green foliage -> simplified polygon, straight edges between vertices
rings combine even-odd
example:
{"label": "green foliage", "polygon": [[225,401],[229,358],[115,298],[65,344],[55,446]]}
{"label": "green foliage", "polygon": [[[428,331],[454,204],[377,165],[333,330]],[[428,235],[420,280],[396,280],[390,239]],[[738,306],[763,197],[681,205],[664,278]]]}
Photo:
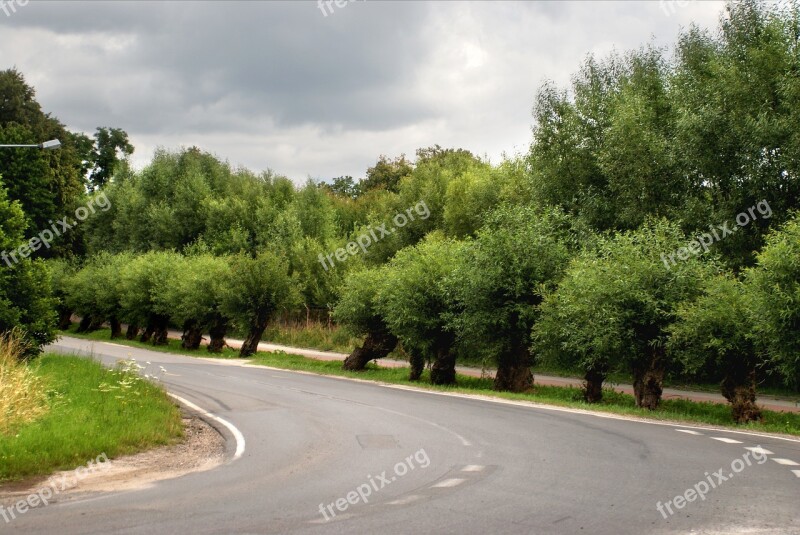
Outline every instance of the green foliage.
{"label": "green foliage", "polygon": [[720,370],[728,370],[735,367],[752,370],[762,363],[757,351],[753,328],[754,316],[751,296],[742,282],[728,274],[721,274],[710,279],[704,283],[703,292],[696,300],[684,302],[679,305],[676,312],[676,321],[668,330],[670,334],[668,348],[687,372],[693,374],[709,364]]}
{"label": "green foliage", "polygon": [[151,323],[154,316],[164,316],[169,317],[172,305],[168,300],[167,288],[179,278],[178,274],[183,272],[185,261],[182,256],[173,252],[159,251],[148,253],[138,256],[123,264],[123,269],[119,272],[118,284],[120,311],[120,319],[132,325],[145,326]]}
{"label": "green foliage", "polygon": [[242,328],[252,328],[261,325],[265,326],[276,311],[297,306],[300,301],[299,285],[296,277],[290,275],[288,261],[280,255],[267,251],[259,254],[256,258],[240,255],[231,259],[229,284],[223,290],[221,310],[232,319]]}
{"label": "green foliage", "polygon": [[554,288],[578,245],[578,238],[572,219],[559,210],[538,210],[525,206],[503,206],[490,215],[475,241],[465,247],[449,284],[460,312],[453,320],[453,327],[474,347],[496,356],[521,348],[528,348],[531,329],[538,315],[537,308],[545,292]]}
{"label": "green foliage", "polygon": [[377,332],[386,330],[386,325],[380,313],[378,306],[378,293],[386,278],[386,268],[367,268],[349,273],[344,282],[340,298],[334,309],[333,318],[355,336],[365,335],[371,332]]}
{"label": "green foliage", "polygon": [[800,383],[800,215],[795,214],[793,218],[780,229],[771,233],[767,238],[767,244],[757,257],[757,266],[747,273],[747,281],[753,297],[758,338],[768,352],[771,363],[786,380],[788,384],[798,387]]}
{"label": "green foliage", "polygon": [[432,233],[416,246],[402,249],[390,262],[384,272],[377,298],[377,310],[393,334],[403,341],[405,347],[424,353],[432,353],[441,348],[448,349],[455,339],[455,335],[449,331],[448,319],[452,316],[453,301],[447,282],[451,279],[455,263],[459,260],[463,243],[447,239],[438,233]]}
{"label": "green foliage", "polygon": [[29,356],[39,353],[40,347],[55,340],[55,301],[51,296],[51,283],[49,273],[43,261],[22,258],[17,254],[18,263],[5,255],[23,245],[26,220],[19,202],[9,200],[6,190],[0,180],[0,252],[4,254],[0,262],[0,333],[5,333],[18,328],[22,330],[26,343],[31,349]]}
{"label": "green foliage", "polygon": [[686,238],[679,228],[663,220],[650,220],[642,228],[605,238],[579,255],[570,263],[563,280],[556,290],[547,294],[541,307],[541,318],[534,329],[534,348],[545,363],[597,371],[617,371],[646,366],[653,355],[661,353],[668,338],[668,329],[675,320],[680,303],[692,300],[700,294],[702,283],[716,271],[714,264],[694,257],[668,268],[662,263],[661,254],[684,245]]}

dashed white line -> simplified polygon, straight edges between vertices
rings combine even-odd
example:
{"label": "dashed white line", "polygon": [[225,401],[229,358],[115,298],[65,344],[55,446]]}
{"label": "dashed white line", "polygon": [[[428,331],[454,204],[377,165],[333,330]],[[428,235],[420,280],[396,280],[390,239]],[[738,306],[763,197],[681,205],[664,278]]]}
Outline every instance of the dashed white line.
{"label": "dashed white line", "polygon": [[685,429],[676,429],[676,431],[688,434],[695,435],[702,435],[704,434],[696,431]]}
{"label": "dashed white line", "polygon": [[772,458],[773,461],[781,465],[790,466],[800,466],[800,464],[794,461],[789,459],[779,458]]}
{"label": "dashed white line", "polygon": [[710,437],[711,439],[730,444],[742,444],[742,442],[740,441],[724,437]]}
{"label": "dashed white line", "polygon": [[404,505],[415,501],[423,497],[419,495],[411,495],[404,498],[402,498],[389,502],[388,501],[388,505]]}
{"label": "dashed white line", "polygon": [[440,482],[432,486],[431,488],[444,488],[453,487],[458,485],[466,481],[466,479],[460,478],[450,478],[452,479],[447,479]]}
{"label": "dashed white line", "polygon": [[181,397],[171,393],[168,393],[168,395],[189,407],[201,413],[205,416],[219,423],[227,428],[233,435],[237,444],[233,460],[239,459],[243,454],[245,450],[245,439],[242,433],[231,423],[203,409],[197,405]]}
{"label": "dashed white line", "polygon": [[462,472],[479,472],[483,470],[484,470],[485,466],[479,465],[469,465],[461,469]]}
{"label": "dashed white line", "polygon": [[757,454],[762,455],[770,455],[775,454],[771,451],[763,448],[759,446],[760,447],[745,447],[745,449]]}
{"label": "dashed white line", "polygon": [[800,470],[792,470],[793,473],[799,478],[800,478]]}

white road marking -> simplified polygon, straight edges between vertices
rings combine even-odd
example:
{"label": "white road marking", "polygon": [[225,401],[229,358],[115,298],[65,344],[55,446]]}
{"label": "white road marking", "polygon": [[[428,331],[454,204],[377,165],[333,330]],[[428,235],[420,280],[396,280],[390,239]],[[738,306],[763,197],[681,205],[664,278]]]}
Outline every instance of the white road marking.
{"label": "white road marking", "polygon": [[687,429],[676,429],[676,431],[693,435],[703,435],[703,433]]}
{"label": "white road marking", "polygon": [[800,478],[800,470],[792,470],[793,473],[799,478]]}
{"label": "white road marking", "polygon": [[770,455],[775,454],[771,451],[763,448],[759,446],[760,447],[746,447],[745,449],[757,454],[764,455]]}
{"label": "white road marking", "polygon": [[742,442],[740,441],[724,437],[710,437],[711,439],[730,444],[741,444]]}
{"label": "white road marking", "polygon": [[796,462],[789,459],[779,458],[772,458],[773,461],[781,465],[790,466],[800,466],[800,464]]}
{"label": "white road marking", "polygon": [[171,393],[168,393],[168,395],[189,407],[201,413],[205,416],[219,423],[227,428],[233,435],[237,443],[237,444],[233,460],[239,459],[243,454],[245,450],[245,439],[242,433],[231,423],[203,409],[197,405],[181,397]]}
{"label": "white road marking", "polygon": [[462,472],[479,472],[483,470],[484,470],[485,466],[479,465],[469,465],[461,469]]}
{"label": "white road marking", "polygon": [[388,505],[404,505],[415,501],[423,497],[419,495],[411,495],[404,498],[402,498],[389,502],[388,501]]}
{"label": "white road marking", "polygon": [[458,485],[466,481],[466,479],[460,478],[450,478],[452,479],[447,479],[440,482],[432,486],[431,488],[444,488],[453,487]]}

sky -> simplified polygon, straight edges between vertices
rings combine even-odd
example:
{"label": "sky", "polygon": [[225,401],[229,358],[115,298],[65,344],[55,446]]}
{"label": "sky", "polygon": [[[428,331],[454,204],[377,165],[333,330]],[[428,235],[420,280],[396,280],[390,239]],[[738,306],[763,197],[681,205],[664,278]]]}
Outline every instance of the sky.
{"label": "sky", "polygon": [[0,0],[0,69],[17,68],[36,89],[38,102],[71,130],[91,133],[101,126],[123,128],[135,146],[134,167],[147,165],[155,149],[197,146],[237,165],[259,172],[268,168],[297,182],[349,175],[360,179],[380,155],[413,157],[417,148],[435,145],[466,149],[493,162],[528,149],[533,122],[532,110],[538,90],[546,80],[565,88],[589,53],[601,57],[651,43],[671,49],[681,30],[693,24],[715,31],[724,2],[696,0],[503,2],[406,0],[315,1],[74,1]]}

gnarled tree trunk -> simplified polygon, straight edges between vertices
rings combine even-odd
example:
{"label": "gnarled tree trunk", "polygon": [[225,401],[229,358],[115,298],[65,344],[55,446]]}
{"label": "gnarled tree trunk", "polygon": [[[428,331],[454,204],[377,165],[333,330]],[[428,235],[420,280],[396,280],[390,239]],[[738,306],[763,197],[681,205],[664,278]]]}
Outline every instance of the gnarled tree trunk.
{"label": "gnarled tree trunk", "polygon": [[268,318],[259,318],[257,322],[253,323],[250,327],[248,334],[240,350],[240,358],[245,358],[253,355],[257,352],[259,343],[268,324]]}
{"label": "gnarled tree trunk", "polygon": [[747,370],[734,366],[728,368],[728,372],[721,384],[721,390],[724,397],[731,403],[734,420],[738,423],[744,423],[760,420],[762,416],[761,411],[756,404],[756,374],[755,369]]}
{"label": "gnarled tree trunk", "polygon": [[603,395],[602,388],[603,383],[607,377],[607,373],[603,370],[590,369],[585,372],[585,381],[583,385],[584,394],[584,398],[587,403],[599,403],[602,399]]}
{"label": "gnarled tree trunk", "polygon": [[126,339],[129,340],[133,340],[138,336],[139,332],[139,328],[138,326],[134,324],[129,324],[126,333]]}
{"label": "gnarled tree trunk", "polygon": [[119,338],[122,334],[122,327],[120,321],[114,316],[108,319],[110,324],[111,330],[111,339]]}
{"label": "gnarled tree trunk", "polygon": [[202,329],[200,329],[195,321],[189,320],[183,325],[183,333],[181,339],[182,340],[181,347],[188,350],[195,350],[199,349],[202,339]]}
{"label": "gnarled tree trunk", "polygon": [[76,332],[81,333],[88,332],[92,321],[91,316],[85,315],[80,320],[78,328]]}
{"label": "gnarled tree trunk", "polygon": [[409,381],[419,381],[424,371],[425,365],[425,358],[423,353],[412,348],[409,351],[409,358],[410,368]]}
{"label": "gnarled tree trunk", "polygon": [[58,328],[61,330],[66,330],[70,328],[72,324],[72,319],[73,310],[69,309],[61,309],[59,313]]}
{"label": "gnarled tree trunk", "polygon": [[663,391],[663,380],[665,372],[664,367],[664,351],[662,347],[652,350],[650,358],[648,362],[633,366],[634,388],[634,395],[637,407],[655,410],[659,405]]}
{"label": "gnarled tree trunk", "polygon": [[507,353],[501,354],[498,359],[498,367],[494,382],[494,390],[499,391],[524,392],[533,388],[534,382],[533,374],[530,368],[532,364],[532,358],[530,352],[524,343],[518,343]]}
{"label": "gnarled tree trunk", "polygon": [[363,344],[355,349],[344,361],[343,365],[343,369],[351,371],[359,371],[364,370],[366,366],[370,361],[384,358],[397,346],[398,339],[388,331],[382,330],[381,331],[369,332],[366,337]]}
{"label": "gnarled tree trunk", "polygon": [[227,322],[220,318],[217,318],[209,330],[210,341],[207,350],[211,353],[220,353],[225,345],[225,335],[226,337],[228,327]]}
{"label": "gnarled tree trunk", "polygon": [[455,355],[452,351],[452,346],[455,340],[453,336],[449,333],[444,333],[436,342],[435,352],[436,356],[431,369],[431,383],[435,385],[456,385],[456,368],[455,370],[456,359]]}

